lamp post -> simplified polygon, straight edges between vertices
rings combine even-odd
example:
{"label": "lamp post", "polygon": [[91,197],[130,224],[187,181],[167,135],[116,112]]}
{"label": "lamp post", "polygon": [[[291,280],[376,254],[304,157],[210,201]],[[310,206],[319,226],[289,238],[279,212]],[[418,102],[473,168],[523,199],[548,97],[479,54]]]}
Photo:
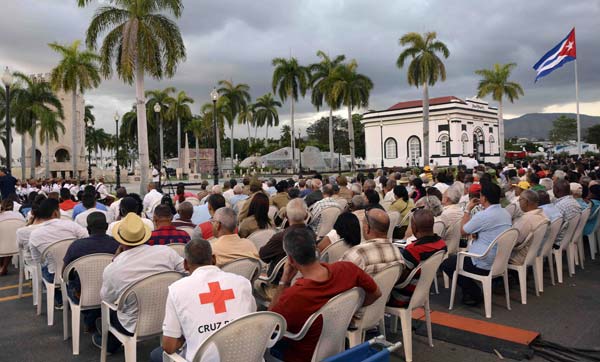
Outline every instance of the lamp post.
{"label": "lamp post", "polygon": [[155,113],[155,117],[157,128],[157,138],[159,146],[159,149],[157,157],[158,161],[158,188],[160,191],[161,187],[161,177],[162,161],[161,157],[162,153],[162,150],[160,146],[163,143],[160,139],[160,125],[159,127],[160,119],[161,106],[158,102],[154,105],[153,109]]}
{"label": "lamp post", "polygon": [[451,117],[447,116],[448,130],[448,137],[447,150],[449,158],[449,165],[450,167],[453,165],[451,148],[451,144],[452,140],[451,135],[451,125],[450,118]]}
{"label": "lamp post", "polygon": [[384,151],[383,134],[383,130],[382,132],[383,126],[383,122],[381,119],[379,124],[380,128],[380,134],[381,152],[381,167],[383,170],[384,166]]}
{"label": "lamp post", "polygon": [[302,172],[303,174],[302,167],[302,159],[301,140],[301,131],[300,129],[298,133],[299,137],[298,141],[299,157],[299,178],[302,178]]}
{"label": "lamp post", "polygon": [[120,176],[119,155],[119,119],[120,117],[118,111],[116,111],[114,117],[116,128],[116,158],[115,156],[116,162],[116,189],[120,188]]}
{"label": "lamp post", "polygon": [[5,87],[6,103],[6,131],[7,137],[6,160],[6,166],[9,172],[11,172],[12,154],[11,150],[12,146],[12,139],[10,119],[10,88],[13,83],[13,76],[8,67],[6,67],[4,73],[2,77],[2,81]]}
{"label": "lamp post", "polygon": [[[92,173],[91,154],[91,140],[89,140],[88,143],[88,184],[92,178]],[[87,133],[86,140],[91,134],[91,128],[88,122],[86,122],[86,135]]]}
{"label": "lamp post", "polygon": [[219,171],[217,155],[217,136],[218,138],[217,128],[216,105],[219,97],[219,93],[214,87],[210,94],[212,100],[213,106],[213,122],[214,144],[214,160],[213,173],[214,185],[218,185]]}

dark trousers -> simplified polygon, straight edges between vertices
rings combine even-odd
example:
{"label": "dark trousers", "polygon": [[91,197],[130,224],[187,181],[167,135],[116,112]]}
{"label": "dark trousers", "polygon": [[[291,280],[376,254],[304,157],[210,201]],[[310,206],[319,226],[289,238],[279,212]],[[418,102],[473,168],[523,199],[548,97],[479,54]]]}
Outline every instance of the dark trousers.
{"label": "dark trousers", "polygon": [[[96,332],[96,320],[101,317],[101,308],[96,309],[82,310],[81,312],[83,316],[83,322],[87,330]],[[67,285],[67,293],[72,302],[79,304],[80,296],[80,287],[77,287],[76,283],[68,282]]]}
{"label": "dark trousers", "polygon": [[[117,312],[113,310],[110,310],[109,318],[109,322],[111,326],[121,333],[128,336],[133,336],[134,334],[125,329],[120,322],[117,315]],[[108,334],[107,347],[107,351],[110,353],[114,353],[121,347],[121,343],[113,334],[109,332]]]}
{"label": "dark trousers", "polygon": [[[50,283],[54,283],[54,273],[50,273],[48,270],[47,266],[42,266],[42,276],[46,281]],[[55,290],[54,299],[55,306],[62,306],[63,302],[61,293],[60,288],[56,288]]]}
{"label": "dark trousers", "polygon": [[[482,292],[477,282],[472,279],[459,275],[458,277],[457,284],[462,288],[463,296],[469,296],[475,299],[482,299]],[[451,256],[442,263],[441,268],[446,275],[451,279],[456,268],[457,264],[457,255]],[[473,264],[470,257],[464,257],[463,270],[471,273],[481,275],[489,275],[489,270],[479,268]]]}

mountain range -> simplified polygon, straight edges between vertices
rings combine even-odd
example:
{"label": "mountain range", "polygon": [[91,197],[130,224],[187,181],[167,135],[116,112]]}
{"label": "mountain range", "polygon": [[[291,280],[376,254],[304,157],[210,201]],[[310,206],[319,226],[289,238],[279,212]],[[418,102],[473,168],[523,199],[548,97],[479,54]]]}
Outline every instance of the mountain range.
{"label": "mountain range", "polygon": [[[549,133],[553,126],[553,121],[562,115],[575,119],[577,114],[571,113],[528,113],[516,118],[510,119],[505,119],[505,138],[510,138],[515,137],[540,140],[543,139],[548,139]],[[580,114],[580,118],[582,131],[582,139],[585,139],[585,136],[589,127],[600,124],[600,117]]]}

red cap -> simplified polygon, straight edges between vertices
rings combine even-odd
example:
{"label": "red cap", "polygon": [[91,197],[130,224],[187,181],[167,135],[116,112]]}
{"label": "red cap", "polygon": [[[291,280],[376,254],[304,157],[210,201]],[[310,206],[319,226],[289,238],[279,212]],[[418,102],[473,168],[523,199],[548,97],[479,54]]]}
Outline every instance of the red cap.
{"label": "red cap", "polygon": [[481,184],[477,183],[473,183],[469,188],[469,193],[479,193],[481,190]]}
{"label": "red cap", "polygon": [[520,168],[518,171],[518,175],[522,176],[523,175],[527,172],[526,171],[524,168]]}
{"label": "red cap", "polygon": [[546,173],[545,172],[540,170],[541,171],[539,171],[536,173],[539,178],[544,178],[546,177]]}

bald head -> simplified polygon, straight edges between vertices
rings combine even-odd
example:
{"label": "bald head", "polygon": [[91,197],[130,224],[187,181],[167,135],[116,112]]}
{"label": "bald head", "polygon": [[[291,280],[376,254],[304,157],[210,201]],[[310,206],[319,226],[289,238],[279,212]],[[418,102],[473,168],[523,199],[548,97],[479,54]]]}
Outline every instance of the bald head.
{"label": "bald head", "polygon": [[419,209],[414,212],[412,216],[411,227],[414,235],[418,238],[433,235],[434,217],[432,211],[424,208],[425,209]]}
{"label": "bald head", "polygon": [[379,238],[387,238],[387,235],[390,224],[390,220],[388,214],[383,210],[376,208],[369,210],[365,212],[365,217],[363,231],[365,239],[368,240]]}

